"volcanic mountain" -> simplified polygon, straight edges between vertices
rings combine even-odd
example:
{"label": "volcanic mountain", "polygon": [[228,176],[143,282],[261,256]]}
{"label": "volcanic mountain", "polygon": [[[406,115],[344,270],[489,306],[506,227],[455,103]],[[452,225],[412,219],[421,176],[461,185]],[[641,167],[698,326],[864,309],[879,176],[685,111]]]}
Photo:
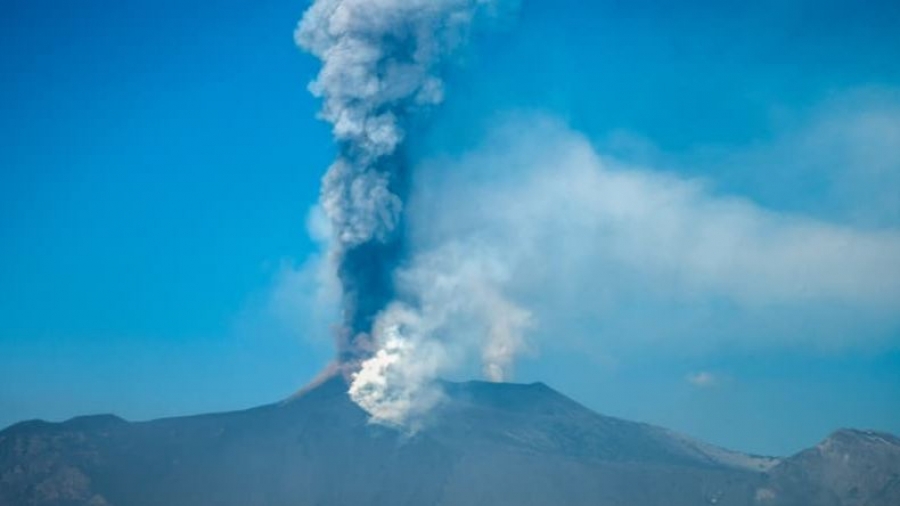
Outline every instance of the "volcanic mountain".
{"label": "volcanic mountain", "polygon": [[0,432],[0,506],[187,506],[438,505],[449,506],[608,505],[627,506],[750,505],[795,506],[900,506],[900,440],[887,434],[841,430],[816,447],[786,459],[758,457],[724,450],[657,427],[599,415],[542,384],[444,383],[446,400],[421,430],[412,433],[369,423],[367,415],[348,398],[345,381],[336,377],[286,401],[244,411],[131,423],[110,415],[75,418],[63,423],[23,422]]}

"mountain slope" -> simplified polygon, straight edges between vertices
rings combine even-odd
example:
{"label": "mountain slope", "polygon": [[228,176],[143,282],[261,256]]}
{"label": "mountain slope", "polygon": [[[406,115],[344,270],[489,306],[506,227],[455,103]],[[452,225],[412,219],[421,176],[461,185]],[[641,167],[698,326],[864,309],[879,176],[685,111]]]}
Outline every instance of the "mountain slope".
{"label": "mountain slope", "polygon": [[[602,505],[645,506],[785,504],[835,495],[811,476],[830,476],[833,458],[809,459],[802,454],[782,462],[739,454],[701,443],[660,428],[598,415],[542,384],[522,385],[473,382],[444,385],[447,399],[422,431],[412,435],[368,423],[366,414],[348,399],[344,382],[334,378],[286,402],[238,412],[130,423],[112,416],[80,417],[61,424],[28,421],[0,432],[0,505],[70,506],[335,505]],[[881,493],[888,502],[900,497],[895,481],[861,479],[869,467],[844,472],[848,484],[859,481],[853,498],[869,500]],[[895,464],[896,448],[873,443],[885,459],[871,461],[877,467]],[[837,496],[839,506],[865,505]],[[858,447],[861,454],[869,454],[869,447]]]}
{"label": "mountain slope", "polygon": [[[900,506],[900,439],[888,434],[875,432],[844,429],[836,432],[815,447],[801,452],[783,461],[772,469],[770,491],[774,492],[772,504],[819,504],[823,506]],[[816,498],[814,503],[808,502],[810,497]]]}

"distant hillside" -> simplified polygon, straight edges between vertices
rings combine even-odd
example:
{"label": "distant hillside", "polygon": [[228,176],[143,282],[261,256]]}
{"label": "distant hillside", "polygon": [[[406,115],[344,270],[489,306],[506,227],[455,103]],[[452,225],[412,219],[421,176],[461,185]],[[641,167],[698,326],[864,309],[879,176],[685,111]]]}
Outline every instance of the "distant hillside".
{"label": "distant hillside", "polygon": [[707,504],[743,506],[900,506],[900,443],[891,435],[841,430],[816,447],[782,461],[727,451],[660,428],[599,415],[542,384],[446,383],[447,400],[423,431],[412,435],[367,423],[366,414],[347,398],[344,381],[334,378],[286,402],[238,412],[130,423],[113,416],[81,417],[59,424],[35,421],[18,424],[0,432],[0,505],[5,506],[244,506],[369,505],[518,506],[541,505],[693,506]]}

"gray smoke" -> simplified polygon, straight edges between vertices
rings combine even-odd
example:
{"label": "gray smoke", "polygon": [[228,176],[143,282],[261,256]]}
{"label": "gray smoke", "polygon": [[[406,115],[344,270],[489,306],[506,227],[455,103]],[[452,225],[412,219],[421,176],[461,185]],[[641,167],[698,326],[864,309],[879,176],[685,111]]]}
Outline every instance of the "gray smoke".
{"label": "gray smoke", "polygon": [[[407,288],[399,293],[395,282],[401,262],[416,264],[404,242],[404,203],[408,194],[409,164],[403,150],[406,133],[418,112],[442,102],[445,89],[440,76],[442,61],[465,40],[475,16],[494,9],[500,0],[316,0],[302,18],[295,34],[297,44],[323,61],[321,70],[309,90],[324,101],[320,117],[331,123],[340,154],[323,179],[320,206],[332,224],[329,258],[336,270],[342,290],[343,321],[338,340],[339,362],[354,375],[353,397],[376,418],[402,423],[405,414],[386,416],[377,414],[386,403],[378,400],[397,397],[396,388],[417,399],[424,396],[424,385],[440,371],[434,356],[435,365],[419,372],[397,371],[411,363],[394,361],[390,375],[373,370],[374,362],[389,350],[412,349],[414,336],[416,350],[438,348],[430,333],[439,327],[422,303],[435,297],[422,293],[427,287]],[[498,379],[513,349],[509,344],[485,345],[485,354],[496,364],[484,366]],[[488,325],[504,342],[513,343],[520,339],[507,321]],[[501,295],[490,295],[496,306],[509,306],[496,301]]]}

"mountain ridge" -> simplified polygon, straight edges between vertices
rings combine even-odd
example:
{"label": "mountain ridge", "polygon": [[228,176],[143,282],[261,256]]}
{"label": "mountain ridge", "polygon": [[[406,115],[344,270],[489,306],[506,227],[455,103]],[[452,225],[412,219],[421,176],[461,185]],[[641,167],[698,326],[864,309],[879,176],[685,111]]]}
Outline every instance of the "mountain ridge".
{"label": "mountain ridge", "polygon": [[80,416],[61,423],[26,421],[0,431],[0,504],[45,506],[314,505],[322,504],[387,505],[541,505],[545,504],[659,506],[707,504],[742,506],[896,506],[900,487],[896,475],[900,446],[893,435],[864,431],[839,430],[815,447],[783,459],[753,456],[714,446],[663,428],[599,414],[542,383],[524,384],[473,382],[441,383],[446,398],[417,433],[371,424],[366,413],[349,399],[344,381],[334,377],[283,401],[238,411],[130,422],[113,415]]}

